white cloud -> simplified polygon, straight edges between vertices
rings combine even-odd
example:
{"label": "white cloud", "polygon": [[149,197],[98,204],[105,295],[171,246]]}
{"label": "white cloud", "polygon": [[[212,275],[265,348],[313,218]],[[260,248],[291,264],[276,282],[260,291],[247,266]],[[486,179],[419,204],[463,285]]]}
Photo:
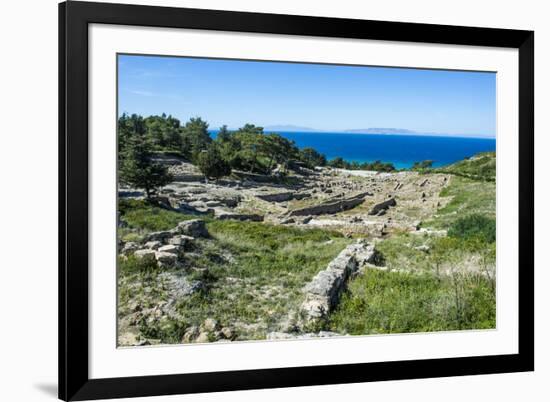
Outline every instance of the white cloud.
{"label": "white cloud", "polygon": [[129,92],[136,95],[151,97],[156,95],[155,94],[149,91],[135,90],[130,90]]}

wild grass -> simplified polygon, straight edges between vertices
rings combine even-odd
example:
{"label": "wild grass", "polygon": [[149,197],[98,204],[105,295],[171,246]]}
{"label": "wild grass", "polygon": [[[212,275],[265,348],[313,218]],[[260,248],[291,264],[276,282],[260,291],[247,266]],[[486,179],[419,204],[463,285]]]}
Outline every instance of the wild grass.
{"label": "wild grass", "polygon": [[[212,238],[196,240],[194,248],[184,252],[183,267],[171,271],[183,270],[189,280],[200,280],[204,285],[202,290],[188,297],[181,298],[176,305],[177,317],[162,317],[142,319],[139,324],[140,332],[143,336],[159,339],[164,343],[179,343],[186,328],[192,325],[198,326],[207,318],[214,318],[224,326],[236,328],[240,340],[265,338],[266,332],[277,330],[288,318],[289,312],[297,309],[303,298],[301,289],[318,272],[323,269],[352,240],[344,238],[340,233],[317,229],[304,229],[253,222],[218,220],[206,217],[207,228]],[[119,295],[123,310],[134,301],[147,306],[154,305],[155,299],[150,295],[156,295],[157,303],[169,297],[162,282],[151,274],[170,270],[169,268],[155,269],[147,263],[131,258],[120,262],[119,269],[121,275]],[[139,202],[125,205],[121,217],[128,224],[128,229],[142,233],[149,231],[170,229],[179,222],[192,216],[164,210]],[[149,216],[153,210],[158,222],[152,225]]]}
{"label": "wild grass", "polygon": [[364,274],[352,282],[348,291],[343,297],[337,309],[330,317],[329,328],[334,331],[355,335],[366,334],[425,332],[449,330],[480,329],[495,328],[496,309],[494,287],[490,279],[480,274],[458,274],[442,278],[429,274],[421,275],[374,270],[367,270]]}
{"label": "wild grass", "polygon": [[496,187],[494,182],[490,182],[475,180],[459,176],[455,176],[451,178],[450,184],[441,191],[440,196],[445,197],[451,197],[451,200],[442,208],[438,210],[436,215],[431,219],[424,221],[421,226],[447,229],[458,219],[473,214],[479,214],[489,218],[495,219],[496,215]]}
{"label": "wild grass", "polygon": [[440,237],[425,235],[398,234],[377,244],[376,248],[384,258],[384,262],[388,270],[367,269],[364,274],[352,280],[338,307],[329,317],[328,328],[338,332],[353,334],[371,334],[495,328],[496,319],[495,280],[495,244],[476,232],[473,236],[453,237]]}
{"label": "wild grass", "polygon": [[131,200],[121,199],[118,204],[119,208],[120,218],[129,230],[128,233],[133,229],[141,232],[167,230],[173,228],[181,221],[196,218],[196,216],[188,215],[162,208],[144,200]]}
{"label": "wild grass", "polygon": [[438,172],[450,173],[475,180],[487,181],[494,182],[496,177],[496,152],[486,152],[475,155],[475,156],[442,168],[436,169],[434,170]]}

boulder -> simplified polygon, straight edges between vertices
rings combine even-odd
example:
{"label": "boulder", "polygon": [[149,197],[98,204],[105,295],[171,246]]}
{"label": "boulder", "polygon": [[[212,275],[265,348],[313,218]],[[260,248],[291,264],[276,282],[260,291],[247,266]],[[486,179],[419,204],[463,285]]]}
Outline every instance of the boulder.
{"label": "boulder", "polygon": [[229,212],[216,210],[215,217],[221,220],[231,220],[248,221],[262,222],[265,218],[261,215],[255,214],[248,214]]}
{"label": "boulder", "polygon": [[128,255],[133,253],[137,250],[139,249],[139,245],[135,242],[126,242],[122,248],[121,253],[125,255]]}
{"label": "boulder", "polygon": [[145,242],[154,241],[164,242],[165,241],[169,238],[174,236],[174,235],[178,233],[174,230],[166,230],[168,231],[164,231],[152,232],[146,235],[144,240]]}
{"label": "boulder", "polygon": [[225,327],[221,329],[221,333],[225,339],[233,340],[235,338],[235,334],[233,330],[232,329],[228,327]]}
{"label": "boulder", "polygon": [[188,328],[187,328],[184,334],[182,339],[182,343],[190,343],[194,341],[199,335],[199,330],[197,326],[192,326]]}
{"label": "boulder", "polygon": [[144,258],[148,257],[150,258],[154,258],[156,253],[154,250],[148,249],[142,249],[134,252],[134,256],[138,258]]}
{"label": "boulder", "polygon": [[156,241],[149,241],[144,244],[144,246],[148,249],[155,250],[160,249],[158,248],[162,246],[162,244],[160,241],[154,240]]}
{"label": "boulder", "polygon": [[378,215],[381,211],[385,211],[389,208],[397,205],[395,198],[390,198],[390,199],[374,205],[372,209],[370,210],[368,214],[371,215]]}
{"label": "boulder", "polygon": [[194,238],[190,236],[184,235],[177,235],[173,237],[169,239],[168,239],[167,243],[173,245],[180,247],[180,248],[185,247],[189,245],[193,242]]}
{"label": "boulder", "polygon": [[165,245],[158,248],[158,251],[161,252],[176,254],[180,253],[179,252],[179,247],[175,246],[177,245],[168,244],[170,245]]}
{"label": "boulder", "polygon": [[196,343],[205,343],[210,342],[210,336],[209,332],[204,331],[200,333],[195,340]]}
{"label": "boulder", "polygon": [[157,251],[158,252],[153,252],[155,253],[155,257],[160,266],[172,266],[176,264],[178,257],[176,254],[172,253]]}
{"label": "boulder", "polygon": [[294,198],[294,193],[292,192],[278,192],[280,193],[258,194],[257,193],[256,197],[262,200],[269,202],[281,202],[288,201]]}
{"label": "boulder", "polygon": [[212,318],[208,318],[203,322],[202,327],[207,331],[212,332],[217,331],[220,327],[218,321]]}
{"label": "boulder", "polygon": [[177,230],[179,234],[181,234],[193,237],[208,237],[209,235],[204,221],[200,219],[189,220],[180,222],[177,226]]}

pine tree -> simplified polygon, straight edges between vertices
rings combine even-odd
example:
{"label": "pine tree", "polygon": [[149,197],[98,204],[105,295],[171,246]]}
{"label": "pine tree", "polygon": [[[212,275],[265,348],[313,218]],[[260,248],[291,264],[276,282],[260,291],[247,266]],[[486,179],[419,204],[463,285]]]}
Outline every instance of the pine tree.
{"label": "pine tree", "polygon": [[231,167],[222,157],[216,145],[211,143],[206,150],[204,150],[197,154],[195,163],[207,179],[211,178],[216,180],[231,173]]}
{"label": "pine tree", "polygon": [[145,189],[146,198],[150,198],[152,194],[156,193],[157,189],[171,182],[173,178],[168,172],[167,167],[153,161],[152,158],[152,143],[143,135],[136,135],[131,137],[127,140],[124,152],[121,153],[120,167],[119,172],[121,182],[137,188]]}

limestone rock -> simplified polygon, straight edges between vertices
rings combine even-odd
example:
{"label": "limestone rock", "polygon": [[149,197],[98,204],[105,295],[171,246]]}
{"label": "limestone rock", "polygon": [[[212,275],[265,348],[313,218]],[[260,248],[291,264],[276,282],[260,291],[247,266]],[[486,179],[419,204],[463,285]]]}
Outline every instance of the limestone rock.
{"label": "limestone rock", "polygon": [[205,343],[210,342],[210,335],[208,332],[204,331],[200,333],[195,340],[196,343]]}
{"label": "limestone rock", "polygon": [[232,340],[235,338],[235,334],[233,330],[232,329],[228,327],[223,327],[220,332],[222,333],[224,338],[227,339]]}
{"label": "limestone rock", "polygon": [[360,242],[348,246],[333,260],[329,263],[326,269],[318,273],[304,288],[305,298],[300,310],[307,321],[317,320],[326,316],[337,304],[350,276],[355,274],[362,264],[371,262],[375,256],[375,250],[374,245],[361,243]]}
{"label": "limestone rock", "polygon": [[351,209],[363,203],[367,196],[372,196],[372,193],[364,192],[348,198],[344,198],[336,200],[334,198],[326,202],[314,206],[297,209],[289,212],[288,216],[302,216],[311,215],[332,214]]}
{"label": "limestone rock", "polygon": [[147,235],[146,235],[144,240],[145,242],[154,241],[164,242],[165,241],[169,238],[174,236],[176,234],[175,230],[166,230],[168,231],[164,231],[152,232]]}
{"label": "limestone rock", "polygon": [[188,328],[187,329],[184,334],[182,340],[183,343],[189,343],[194,341],[199,335],[199,330],[197,326],[192,326]]}
{"label": "limestone rock", "polygon": [[145,258],[149,257],[150,258],[154,258],[155,256],[155,251],[150,249],[142,249],[134,252],[134,255],[138,258]]}
{"label": "limestone rock", "polygon": [[212,318],[209,318],[204,321],[202,326],[206,331],[213,332],[219,329],[220,327],[218,321]]}
{"label": "limestone rock", "polygon": [[176,263],[178,258],[176,254],[167,252],[157,251],[158,252],[153,252],[155,253],[155,257],[158,263],[162,266],[174,266]]}
{"label": "limestone rock", "polygon": [[153,241],[149,241],[144,244],[145,247],[149,249],[155,250],[160,249],[158,248],[162,246],[162,244],[160,241],[156,241],[157,240]]}
{"label": "limestone rock", "polygon": [[169,245],[165,245],[158,248],[158,251],[161,252],[167,253],[178,254],[179,250],[179,249],[177,246],[170,244]]}
{"label": "limestone rock", "polygon": [[200,219],[194,219],[192,220],[184,221],[180,222],[177,226],[177,231],[182,234],[193,237],[208,237],[209,235],[204,221]]}
{"label": "limestone rock", "polygon": [[138,248],[139,250],[139,245],[135,242],[129,242],[125,243],[121,251],[122,254],[127,255],[134,253]]}
{"label": "limestone rock", "polygon": [[194,238],[190,236],[184,235],[177,235],[167,240],[169,244],[174,245],[180,247],[180,248],[185,247],[191,244],[194,240]]}
{"label": "limestone rock", "polygon": [[221,210],[215,210],[215,217],[221,220],[231,220],[248,221],[262,222],[265,218],[261,215],[255,214],[245,214],[241,213],[229,212]]}
{"label": "limestone rock", "polygon": [[396,206],[397,204],[395,198],[391,198],[387,200],[377,204],[369,211],[369,215],[376,215],[380,213],[380,211],[386,210],[390,207]]}

